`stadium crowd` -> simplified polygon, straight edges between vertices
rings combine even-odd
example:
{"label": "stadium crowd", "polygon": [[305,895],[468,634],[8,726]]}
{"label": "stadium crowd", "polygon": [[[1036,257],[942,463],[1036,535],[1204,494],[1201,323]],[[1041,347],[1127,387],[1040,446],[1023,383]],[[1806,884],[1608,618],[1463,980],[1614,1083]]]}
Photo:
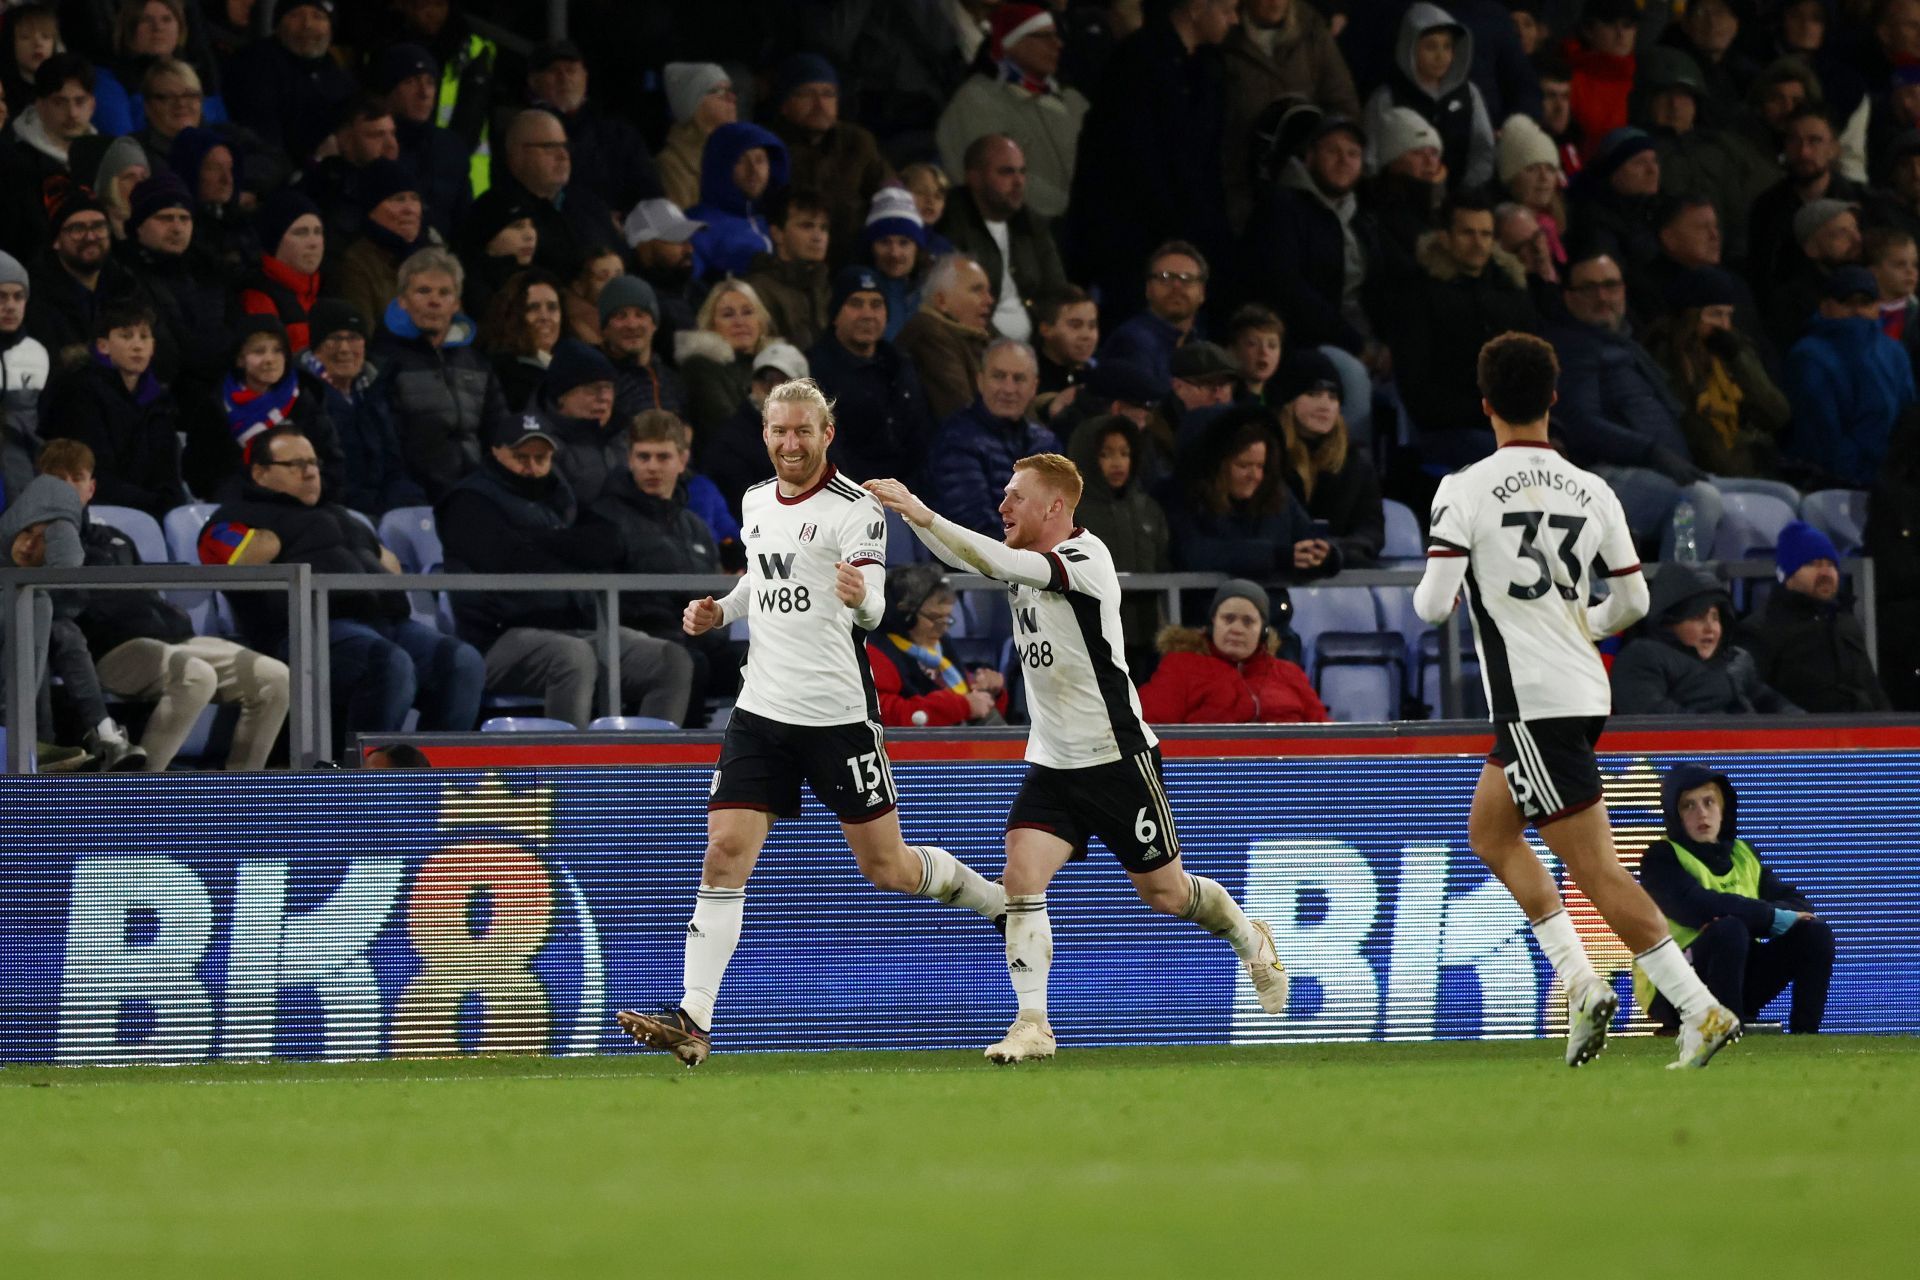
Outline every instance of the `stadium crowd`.
{"label": "stadium crowd", "polygon": [[[447,572],[708,572],[741,568],[740,493],[770,475],[758,405],[779,382],[811,375],[838,404],[832,460],[852,477],[901,476],[956,522],[999,536],[998,493],[1021,455],[1066,452],[1089,479],[1081,515],[1126,572],[1215,571],[1232,577],[1193,629],[1168,629],[1155,596],[1128,599],[1128,654],[1155,719],[1324,720],[1315,686],[1287,658],[1288,588],[1383,560],[1390,500],[1423,514],[1440,475],[1492,451],[1473,370],[1480,345],[1507,329],[1549,337],[1562,363],[1555,443],[1619,492],[1655,578],[1654,611],[1615,666],[1620,712],[1920,708],[1920,414],[1920,0],[1116,0],[708,0],[700,5],[574,0],[569,41],[525,39],[536,6],[469,0],[279,1],[177,0],[65,0],[0,6],[0,531],[14,565],[134,564],[144,554],[128,511],[166,524],[208,565],[303,561],[324,572],[399,572],[383,519],[429,508]],[[257,767],[287,713],[286,620],[274,597],[232,594],[226,635],[156,595],[61,597],[40,621],[60,713],[42,765],[163,769],[210,700],[243,707],[228,763]],[[335,730],[470,729],[491,699],[535,700],[551,718],[588,723],[597,673],[589,593],[459,594],[441,626],[415,619],[403,593],[336,594],[329,629]],[[871,647],[890,722],[979,723],[1016,713],[1002,672],[964,669],[944,643],[958,605],[942,578],[914,565]],[[620,619],[622,710],[695,725],[738,679],[737,647],[679,633],[677,600],[628,595]],[[1748,509],[1802,514],[1765,534],[1781,581],[1739,619],[1728,586],[1699,568]],[[1875,674],[1837,562],[1862,548],[1878,562],[1881,673]],[[1866,527],[1835,545],[1810,495],[1870,490]],[[157,703],[136,742],[105,699]]]}

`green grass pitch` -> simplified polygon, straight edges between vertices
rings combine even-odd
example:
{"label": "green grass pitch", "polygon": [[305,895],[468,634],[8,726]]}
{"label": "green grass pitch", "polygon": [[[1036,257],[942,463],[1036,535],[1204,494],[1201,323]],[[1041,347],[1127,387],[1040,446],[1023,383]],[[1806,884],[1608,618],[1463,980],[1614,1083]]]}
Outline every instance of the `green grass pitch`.
{"label": "green grass pitch", "polygon": [[998,1069],[959,1053],[718,1056],[692,1074],[664,1056],[87,1070],[13,1067],[0,1072],[0,1277],[1035,1276],[1909,1277],[1920,1273],[1920,1040],[1753,1036],[1698,1074],[1664,1071],[1672,1041],[1617,1040],[1595,1066],[1568,1072],[1554,1043],[1316,1046],[1235,1049],[1067,1050],[1053,1063]]}

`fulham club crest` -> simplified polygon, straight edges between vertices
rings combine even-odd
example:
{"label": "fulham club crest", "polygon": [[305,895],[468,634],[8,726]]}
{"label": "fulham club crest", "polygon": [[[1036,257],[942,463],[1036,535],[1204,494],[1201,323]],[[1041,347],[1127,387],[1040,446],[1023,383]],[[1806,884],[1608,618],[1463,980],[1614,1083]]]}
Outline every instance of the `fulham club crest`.
{"label": "fulham club crest", "polygon": [[818,527],[812,523],[807,523],[802,525],[798,538],[799,542],[804,543],[812,542]]}

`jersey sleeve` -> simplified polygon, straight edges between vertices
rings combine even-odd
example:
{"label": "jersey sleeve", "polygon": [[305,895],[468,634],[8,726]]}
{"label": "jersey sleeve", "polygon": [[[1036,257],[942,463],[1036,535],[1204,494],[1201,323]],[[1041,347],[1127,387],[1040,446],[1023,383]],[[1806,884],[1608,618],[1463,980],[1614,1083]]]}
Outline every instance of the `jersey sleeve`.
{"label": "jersey sleeve", "polygon": [[1608,577],[1621,577],[1638,571],[1641,566],[1623,508],[1616,494],[1608,489],[1605,496],[1605,522],[1599,547],[1599,557]]}
{"label": "jersey sleeve", "polygon": [[884,567],[886,563],[887,527],[883,510],[874,499],[866,498],[852,506],[843,520],[840,547],[842,561],[854,567],[861,568],[871,565]]}
{"label": "jersey sleeve", "polygon": [[1465,495],[1450,476],[1442,479],[1434,498],[1430,516],[1426,555],[1437,558],[1460,557],[1470,555],[1472,544],[1472,511]]}
{"label": "jersey sleeve", "polygon": [[1042,589],[1063,594],[1080,593],[1104,600],[1119,598],[1120,589],[1110,553],[1099,540],[1082,532],[1058,544],[1050,551],[1039,553],[1047,560],[1052,577]]}

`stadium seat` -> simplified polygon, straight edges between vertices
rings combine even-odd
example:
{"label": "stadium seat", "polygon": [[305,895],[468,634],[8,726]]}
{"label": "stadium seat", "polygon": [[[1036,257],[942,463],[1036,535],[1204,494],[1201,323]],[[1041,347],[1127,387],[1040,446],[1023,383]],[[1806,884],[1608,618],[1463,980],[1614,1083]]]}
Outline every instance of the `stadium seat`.
{"label": "stadium seat", "polygon": [[998,638],[1011,636],[1013,632],[1009,593],[1001,588],[960,592],[961,608],[956,610],[956,622],[965,613],[964,629],[958,625],[949,633],[984,638]]}
{"label": "stadium seat", "polygon": [[1868,514],[1869,492],[1861,490],[1833,489],[1806,494],[1800,504],[1799,517],[1824,532],[1844,555],[1859,551],[1864,545],[1864,530]]}
{"label": "stadium seat", "polygon": [[1403,642],[1403,673],[1406,683],[1406,692],[1412,693],[1412,681],[1419,654],[1420,638],[1432,628],[1413,611],[1413,587],[1374,587],[1372,592],[1382,628],[1400,635]]}
{"label": "stadium seat", "polygon": [[1717,560],[1737,560],[1749,558],[1771,558],[1781,529],[1796,518],[1795,510],[1781,499],[1767,494],[1747,493],[1721,494],[1724,512],[1714,540],[1713,558]]}
{"label": "stadium seat", "polygon": [[1316,637],[1313,681],[1334,720],[1344,722],[1380,722],[1398,719],[1400,692],[1404,682],[1405,641],[1396,631],[1360,632],[1325,632]]}
{"label": "stadium seat", "polygon": [[[1445,671],[1440,649],[1441,632],[1436,628],[1425,633],[1420,639],[1418,659],[1418,696],[1436,719],[1442,715],[1441,690]],[[1473,647],[1471,629],[1457,610],[1453,624],[1461,627],[1463,635],[1461,716],[1466,719],[1484,719],[1488,714],[1477,655]]]}
{"label": "stadium seat", "polygon": [[574,725],[568,721],[540,716],[494,716],[483,721],[480,727],[481,732],[531,733],[574,732]]}
{"label": "stadium seat", "polygon": [[165,565],[171,561],[166,536],[157,520],[144,511],[135,508],[95,503],[88,508],[91,523],[110,527],[124,534],[132,543],[142,564]]}
{"label": "stadium seat", "polygon": [[1402,503],[1389,499],[1382,502],[1385,519],[1385,539],[1381,554],[1385,560],[1411,559],[1424,561],[1425,547],[1418,520],[1413,511]]}
{"label": "stadium seat", "polygon": [[375,532],[378,537],[378,530],[372,518],[363,512],[349,508],[348,513],[362,524],[370,531]]}
{"label": "stadium seat", "polygon": [[629,716],[600,716],[589,723],[589,731],[676,731],[681,727],[669,719],[637,715]]}
{"label": "stadium seat", "polygon": [[1354,633],[1372,633],[1378,631],[1380,625],[1371,590],[1359,587],[1295,587],[1290,592],[1293,606],[1292,631],[1301,640],[1302,650],[1301,666],[1311,673],[1315,668],[1315,641],[1320,634],[1331,632]]}
{"label": "stadium seat", "polygon": [[[172,562],[187,565],[200,564],[197,545],[200,533],[218,506],[213,503],[188,503],[168,511],[161,523]],[[218,593],[209,591],[170,592],[168,597],[191,617],[196,634],[223,635],[231,634],[233,628],[227,606]]]}
{"label": "stadium seat", "polygon": [[[431,506],[393,508],[383,516],[376,531],[382,543],[392,550],[406,573],[431,573],[440,571],[445,558]],[[408,592],[413,621],[453,634],[451,609],[443,592],[438,598],[428,592]]]}
{"label": "stadium seat", "polygon": [[894,566],[922,562],[932,558],[900,513],[889,510],[885,512],[887,528],[886,566],[890,569]]}

